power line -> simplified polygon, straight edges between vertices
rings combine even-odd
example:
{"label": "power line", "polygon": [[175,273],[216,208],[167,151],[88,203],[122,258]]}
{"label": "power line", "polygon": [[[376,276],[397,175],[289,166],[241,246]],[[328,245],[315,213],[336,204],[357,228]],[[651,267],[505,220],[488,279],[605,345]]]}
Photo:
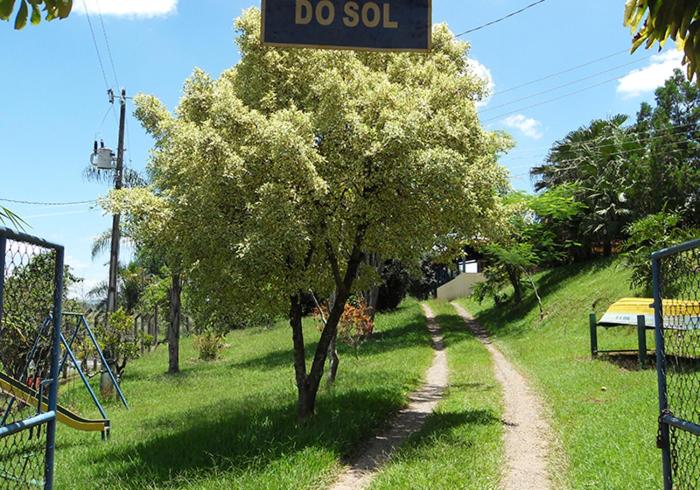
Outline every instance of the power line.
{"label": "power line", "polygon": [[[679,153],[685,149],[674,147],[687,142],[670,142],[660,146],[665,149],[667,154]],[[589,160],[585,157],[578,157],[570,159],[554,162],[559,165],[566,164],[575,164]],[[630,150],[624,150],[612,153],[606,156],[609,157],[622,156],[643,151],[643,149],[634,149]],[[531,165],[527,174],[532,174],[532,170],[536,167],[548,163],[543,161],[542,164],[535,165]],[[524,167],[517,167],[513,168],[505,167],[509,170],[519,171]],[[516,174],[519,175],[527,175],[525,174]]]}
{"label": "power line", "polygon": [[606,74],[621,68],[636,64],[651,58],[651,55],[637,60],[616,66],[600,72],[595,73],[579,79],[571,81],[561,85],[536,93],[495,106],[487,107],[479,112],[482,113],[491,111],[540,96],[578,83],[592,79],[603,74]]}
{"label": "power line", "polygon": [[493,25],[501,22],[519,14],[529,9],[534,7],[539,4],[543,3],[547,0],[538,0],[516,11],[510,13],[500,18],[474,28],[468,30],[456,35],[457,38],[480,30]]}
{"label": "power line", "polygon": [[628,49],[615,52],[605,56],[580,64],[573,67],[544,76],[503,90],[496,91],[492,96],[500,95],[509,92],[543,81],[565,74],[572,72],[577,70],[609,59],[624,53],[629,53]]}
{"label": "power line", "polygon": [[97,56],[100,68],[105,84],[107,90],[111,89],[108,81],[101,54],[99,49],[94,30],[87,6],[85,0],[82,0],[86,18],[89,26],[93,43]]}
{"label": "power line", "polygon": [[0,198],[0,202],[5,202],[15,204],[27,205],[50,206],[71,206],[92,204],[96,204],[97,200],[82,201],[66,202],[43,202],[23,200],[16,200],[12,199]]}
{"label": "power line", "polygon": [[101,26],[108,54],[109,59],[115,80],[117,89],[119,89],[121,86],[118,79],[117,72],[113,58],[110,44],[99,4],[99,0],[94,3],[96,3],[97,8]]}
{"label": "power line", "polygon": [[[529,176],[533,179],[539,178],[540,174],[533,175],[532,171],[537,167],[542,165],[533,165],[527,172],[508,175],[512,178],[521,178],[525,176]],[[579,159],[565,160],[557,163],[564,164],[574,164],[579,163],[585,161],[585,158],[577,158]],[[678,148],[674,149],[668,149],[667,153],[670,154],[681,152],[684,149]],[[618,152],[620,153],[611,154],[611,156],[617,156],[625,154],[630,152]],[[517,168],[513,169],[506,167],[507,170],[512,171],[510,170],[521,171]],[[575,168],[570,165],[566,170],[572,170]],[[561,166],[559,169],[561,170]]]}
{"label": "power line", "polygon": [[[692,123],[671,128],[665,131],[659,131],[659,134],[651,135],[647,138],[641,138],[635,142],[640,144],[649,143],[663,138],[679,128],[694,126]],[[549,156],[547,154],[529,158],[523,158],[532,161],[538,161],[542,160],[542,163],[532,164],[528,163],[508,166],[509,170],[519,170],[527,167],[532,168],[547,163],[545,159]],[[675,153],[685,150],[682,148],[674,148],[679,145],[688,144],[690,140],[674,141],[663,143],[658,147],[668,149],[668,153]],[[647,148],[633,148],[635,149],[624,150],[612,153],[606,156],[611,157],[625,155],[643,151]],[[577,157],[572,159],[562,160],[555,162],[560,164],[575,163],[585,161],[587,157]],[[603,145],[596,145],[588,147],[589,150],[599,150],[604,148],[618,146],[612,143]],[[570,148],[574,148],[590,142],[600,141],[600,138],[594,138],[589,140],[580,142],[576,145],[571,145]],[[647,131],[640,131],[627,133],[628,135],[641,134]]]}
{"label": "power line", "polygon": [[534,108],[554,102],[561,100],[568,97],[573,96],[609,83],[619,80],[619,77],[615,77],[576,91],[565,94],[561,96],[543,101],[539,103],[528,106],[509,112],[500,115],[483,121],[481,123],[488,123],[510,115],[516,114],[522,111]]}
{"label": "power line", "polygon": [[[685,129],[696,128],[700,126],[700,123],[688,123],[683,125],[673,126],[665,129],[659,130],[655,128],[642,129],[634,131],[629,131],[624,134],[627,136],[640,136],[648,133],[652,133],[649,138],[642,138],[637,142],[652,141],[668,135],[673,135],[674,132]],[[597,143],[592,146],[588,146],[588,149],[600,149],[615,146],[612,144],[596,144],[601,143],[605,140],[606,136],[599,136],[599,137],[582,140],[569,143],[563,143],[570,149],[574,149],[588,145],[590,143]],[[532,151],[538,153],[548,153],[554,145],[547,147],[541,147],[537,149],[520,150],[520,152]]]}

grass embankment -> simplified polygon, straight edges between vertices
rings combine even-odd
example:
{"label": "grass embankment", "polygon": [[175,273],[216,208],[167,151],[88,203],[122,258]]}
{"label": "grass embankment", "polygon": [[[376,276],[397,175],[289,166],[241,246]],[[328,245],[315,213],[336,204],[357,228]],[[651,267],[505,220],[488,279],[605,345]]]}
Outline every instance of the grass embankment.
{"label": "grass embankment", "polygon": [[[471,300],[461,301],[493,335],[497,344],[532,381],[542,394],[553,415],[552,424],[564,450],[567,467],[560,485],[570,488],[640,489],[662,488],[660,455],[655,445],[658,415],[656,377],[653,366],[640,370],[634,357],[590,359],[588,315],[594,302],[599,316],[611,304],[621,297],[636,295],[629,289],[629,273],[619,261],[601,260],[586,264],[564,267],[539,274],[536,279],[544,300],[546,318],[541,322],[534,295],[529,295],[519,307],[508,304],[497,306],[488,301],[480,305]],[[599,333],[600,349],[637,348],[636,331],[632,328],[617,328]],[[648,345],[653,348],[653,337],[648,333]]]}
{"label": "grass embankment", "polygon": [[[227,337],[228,347],[218,361],[206,364],[197,360],[189,338],[182,342],[182,374],[175,376],[165,375],[168,355],[164,346],[129,365],[123,386],[132,407],[129,412],[112,402],[107,407],[113,427],[111,440],[102,443],[98,435],[75,432],[65,427],[59,427],[56,460],[56,488],[186,488],[209,489],[251,488],[260,489],[316,488],[332,481],[339,470],[341,458],[355,451],[360,443],[385,424],[388,418],[406,403],[407,393],[419,386],[432,357],[429,337],[418,303],[409,301],[393,314],[378,316],[375,336],[361,348],[358,359],[345,349],[340,350],[342,359],[337,386],[331,390],[323,388],[319,396],[317,417],[305,427],[297,427],[290,329],[283,321],[269,329],[258,328],[234,332]],[[305,332],[310,356],[320,335],[312,322],[307,322]],[[84,401],[84,415],[94,413]]]}
{"label": "grass embankment", "polygon": [[502,440],[503,436],[501,390],[494,378],[491,358],[486,350],[465,327],[464,323],[450,304],[435,301],[429,303],[443,334],[448,357],[450,387],[434,413],[430,415],[421,431],[409,439],[392,460],[380,473],[374,483],[372,489],[439,488],[453,488],[482,490],[497,488],[502,466]]}

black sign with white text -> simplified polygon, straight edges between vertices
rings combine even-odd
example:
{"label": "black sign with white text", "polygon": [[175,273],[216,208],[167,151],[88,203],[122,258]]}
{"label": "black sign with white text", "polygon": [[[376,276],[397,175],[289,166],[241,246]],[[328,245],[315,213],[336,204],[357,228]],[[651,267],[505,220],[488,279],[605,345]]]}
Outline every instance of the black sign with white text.
{"label": "black sign with white text", "polygon": [[431,45],[432,23],[431,0],[262,0],[262,38],[264,44],[276,46],[310,47],[336,49],[386,50],[393,51],[428,51]]}

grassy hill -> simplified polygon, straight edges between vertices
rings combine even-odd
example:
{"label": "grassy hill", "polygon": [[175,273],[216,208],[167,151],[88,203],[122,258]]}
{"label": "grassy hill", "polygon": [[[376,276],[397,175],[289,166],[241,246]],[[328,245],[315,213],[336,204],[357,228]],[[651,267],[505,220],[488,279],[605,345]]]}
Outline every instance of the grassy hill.
{"label": "grassy hill", "polygon": [[[199,362],[189,339],[183,341],[183,374],[166,376],[167,354],[163,348],[129,365],[123,385],[133,409],[128,412],[112,401],[107,406],[114,423],[110,441],[59,427],[56,488],[320,488],[333,481],[344,459],[362,449],[362,443],[406,403],[406,394],[418,386],[433,356],[424,320],[416,301],[406,301],[397,312],[377,317],[377,332],[356,357],[344,349],[338,386],[321,391],[315,423],[300,428],[296,422],[290,331],[282,321],[272,327],[233,332],[221,359],[210,363]],[[536,276],[547,314],[541,321],[534,295],[528,294],[521,305],[461,301],[492,333],[497,344],[530,379],[545,400],[557,438],[552,467],[559,488],[660,488],[660,456],[656,446],[656,375],[652,365],[640,370],[635,357],[590,359],[587,315],[594,304],[599,315],[618,298],[634,294],[628,289],[629,273],[619,261],[604,260],[550,270]],[[444,331],[450,371],[450,389],[435,413],[378,476],[372,488],[496,488],[502,465],[502,404],[487,352],[468,332],[449,304],[430,302]],[[624,328],[599,333],[600,349],[636,347],[636,330]],[[312,348],[320,335],[312,322],[307,322],[305,334]],[[89,404],[84,395],[80,411],[89,416]]]}
{"label": "grassy hill", "polygon": [[[590,360],[588,316],[595,302],[595,310],[599,315],[612,303],[622,297],[635,295],[628,287],[630,274],[620,261],[601,260],[560,268],[539,274],[536,280],[544,300],[546,316],[541,322],[534,295],[528,295],[520,306],[509,304],[497,306],[488,300],[481,305],[471,300],[461,301],[493,335],[497,344],[533,382],[551,410],[552,423],[559,439],[558,460],[553,463],[561,486],[576,489],[594,488],[598,489],[661,488],[660,454],[655,445],[658,412],[657,403],[656,375],[653,365],[640,371],[635,356]],[[632,327],[600,332],[599,341],[601,349],[636,348],[636,332]],[[648,333],[648,345],[653,348],[653,337]]]}
{"label": "grassy hill", "polygon": [[[318,405],[318,417],[304,428],[297,425],[290,328],[282,321],[270,328],[259,328],[233,332],[227,338],[228,345],[219,361],[208,363],[198,361],[190,339],[184,339],[181,356],[183,371],[179,376],[167,376],[167,351],[162,347],[128,366],[123,386],[132,408],[129,412],[114,402],[106,405],[113,425],[112,438],[104,443],[96,434],[78,433],[60,425],[56,458],[56,487],[76,489],[113,488],[176,488],[209,489],[252,488],[258,489],[318,488],[331,481],[339,470],[341,458],[351,453],[406,403],[406,395],[420,384],[433,355],[424,319],[416,301],[408,301],[396,313],[378,316],[375,336],[361,348],[358,358],[343,348],[338,382],[334,389],[321,389]],[[305,333],[308,345],[315,347],[319,333],[313,322],[306,322]],[[84,416],[93,413],[86,396],[80,407]]]}

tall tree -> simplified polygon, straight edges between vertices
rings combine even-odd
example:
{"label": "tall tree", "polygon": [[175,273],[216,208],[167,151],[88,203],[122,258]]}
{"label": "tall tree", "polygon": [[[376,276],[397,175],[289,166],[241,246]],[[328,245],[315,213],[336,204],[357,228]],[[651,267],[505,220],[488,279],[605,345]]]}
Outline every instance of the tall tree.
{"label": "tall tree", "polygon": [[179,372],[179,353],[180,331],[182,317],[181,304],[184,271],[178,249],[178,233],[188,233],[179,222],[179,215],[171,208],[167,207],[167,201],[155,193],[152,188],[137,187],[114,192],[111,200],[106,200],[103,204],[112,211],[125,215],[122,225],[126,234],[137,248],[139,258],[149,264],[151,268],[159,268],[158,272],[167,270],[170,280],[170,287],[168,292],[169,314],[168,338],[169,354],[168,373],[174,374]]}
{"label": "tall tree", "polygon": [[[219,319],[234,316],[243,320],[287,313],[292,332],[299,419],[312,416],[330,345],[358,277],[366,275],[364,260],[368,253],[416,262],[438,236],[459,231],[463,236],[486,233],[495,212],[496,190],[504,185],[504,171],[497,163],[497,154],[510,142],[502,135],[485,132],[479,125],[475,104],[485,93],[485,83],[468,67],[466,43],[457,41],[445,27],[436,27],[432,54],[386,54],[270,48],[260,44],[260,11],[250,8],[236,22],[242,61],[215,81],[198,69],[186,84],[183,97],[174,116],[152,96],[137,97],[137,116],[156,141],[150,165],[153,180],[152,197],[169,217],[169,247],[176,249],[193,285],[191,297]],[[302,296],[307,290],[334,300],[309,368],[306,364]]]}
{"label": "tall tree", "polygon": [[630,190],[630,198],[636,207],[636,217],[640,218],[665,211],[679,215],[684,226],[700,226],[700,88],[688,81],[680,69],[676,71],[656,92],[656,105],[642,104],[633,131],[643,151],[630,167],[633,185]]}
{"label": "tall tree", "polygon": [[594,120],[588,125],[571,132],[563,139],[555,143],[549,154],[545,164],[535,167],[531,172],[532,176],[538,179],[535,185],[536,190],[552,190],[564,184],[573,184],[577,190],[575,198],[587,208],[587,212],[577,215],[575,219],[569,222],[574,228],[574,234],[571,238],[582,243],[588,251],[595,242],[602,243],[606,255],[611,254],[613,241],[622,237],[623,228],[631,219],[628,199],[626,193],[630,185],[629,174],[630,156],[641,150],[637,141],[629,136],[630,130],[623,126],[628,118],[624,115],[618,115],[608,119]]}

